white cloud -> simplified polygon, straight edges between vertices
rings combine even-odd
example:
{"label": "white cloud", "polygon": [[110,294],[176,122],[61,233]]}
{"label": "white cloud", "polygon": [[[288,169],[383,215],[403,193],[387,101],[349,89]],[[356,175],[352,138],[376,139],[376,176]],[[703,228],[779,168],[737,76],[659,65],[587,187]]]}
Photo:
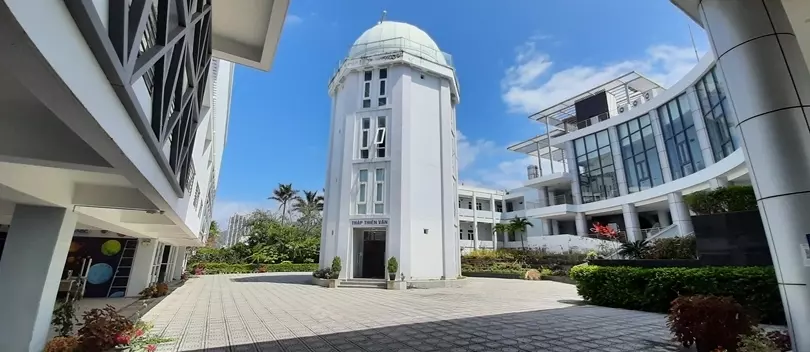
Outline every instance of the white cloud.
{"label": "white cloud", "polygon": [[596,66],[574,66],[551,73],[554,62],[548,54],[540,52],[536,49],[536,39],[531,39],[517,48],[514,64],[506,70],[501,83],[503,91],[502,98],[512,113],[531,114],[633,70],[643,74],[665,87],[669,86],[685,75],[697,62],[693,48],[668,45],[656,45],[649,47],[641,58],[627,60]]}
{"label": "white cloud", "polygon": [[458,138],[457,141],[457,146],[458,168],[461,171],[473,164],[480,155],[493,153],[497,148],[494,142],[482,139],[471,141],[460,131],[457,131]]}
{"label": "white cloud", "polygon": [[288,14],[285,21],[286,24],[293,25],[299,24],[303,22],[303,18],[299,16],[292,14]]}
{"label": "white cloud", "polygon": [[278,202],[270,200],[260,201],[242,201],[220,200],[215,200],[212,218],[220,224],[220,229],[223,225],[227,226],[227,222],[230,217],[235,214],[246,214],[258,209],[262,209],[276,211],[278,208]]}

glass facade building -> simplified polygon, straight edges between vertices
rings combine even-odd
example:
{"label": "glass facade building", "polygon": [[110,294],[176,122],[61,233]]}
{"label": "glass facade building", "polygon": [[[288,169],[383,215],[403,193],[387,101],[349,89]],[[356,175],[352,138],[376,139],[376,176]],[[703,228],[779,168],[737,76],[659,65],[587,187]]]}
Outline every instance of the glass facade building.
{"label": "glass facade building", "polygon": [[733,153],[738,147],[734,126],[726,113],[728,102],[723,88],[722,90],[716,75],[715,68],[713,68],[695,85],[695,89],[698,95],[712,150],[715,160],[719,160]]}
{"label": "glass facade building", "polygon": [[575,140],[574,144],[581,188],[582,202],[586,203],[598,201],[618,196],[619,195],[615,170],[608,132],[604,130]]}
{"label": "glass facade building", "polygon": [[663,177],[651,121],[649,115],[644,115],[617,126],[618,138],[629,192],[632,193],[647,189],[664,183]]}
{"label": "glass facade building", "polygon": [[686,94],[682,94],[658,108],[658,113],[672,174],[672,179],[678,179],[705,168],[705,164],[697,136],[691,107]]}

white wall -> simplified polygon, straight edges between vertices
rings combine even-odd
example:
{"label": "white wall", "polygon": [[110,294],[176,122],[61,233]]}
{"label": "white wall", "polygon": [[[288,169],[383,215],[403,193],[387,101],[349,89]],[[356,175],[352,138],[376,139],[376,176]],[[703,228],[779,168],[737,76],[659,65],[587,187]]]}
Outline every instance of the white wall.
{"label": "white wall", "polygon": [[[545,236],[529,237],[526,241],[526,247],[533,248],[546,248],[549,252],[559,253],[570,250],[579,251],[584,251],[605,249],[616,250],[619,248],[620,244],[617,242],[578,236],[574,235],[556,235],[554,236]],[[508,242],[504,245],[509,248],[521,248],[521,243],[518,237],[515,242]]]}

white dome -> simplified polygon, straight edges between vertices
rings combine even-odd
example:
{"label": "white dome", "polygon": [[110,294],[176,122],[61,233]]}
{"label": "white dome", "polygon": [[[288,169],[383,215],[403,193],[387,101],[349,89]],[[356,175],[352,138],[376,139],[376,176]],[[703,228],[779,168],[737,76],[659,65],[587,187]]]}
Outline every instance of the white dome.
{"label": "white dome", "polygon": [[435,42],[430,37],[427,33],[417,27],[406,23],[390,21],[382,21],[382,22],[367,30],[356,40],[349,53],[349,58],[353,58],[389,52],[395,52],[403,50],[414,55],[430,59],[442,65],[447,65],[447,60]]}

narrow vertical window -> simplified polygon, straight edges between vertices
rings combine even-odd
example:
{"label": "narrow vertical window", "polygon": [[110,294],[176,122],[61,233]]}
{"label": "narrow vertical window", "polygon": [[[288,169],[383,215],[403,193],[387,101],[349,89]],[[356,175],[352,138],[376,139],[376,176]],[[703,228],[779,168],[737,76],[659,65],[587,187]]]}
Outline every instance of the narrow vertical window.
{"label": "narrow vertical window", "polygon": [[383,115],[377,118],[377,126],[374,143],[376,147],[377,157],[382,158],[386,156],[386,140],[387,136],[386,119]]}
{"label": "narrow vertical window", "polygon": [[482,203],[480,202],[476,202],[476,210],[477,210],[481,211],[482,209]]}
{"label": "narrow vertical window", "polygon": [[375,169],[375,187],[374,210],[374,214],[384,214],[384,204],[385,194],[384,190],[385,178],[385,169],[381,168]]}
{"label": "narrow vertical window", "polygon": [[387,79],[387,69],[384,68],[379,70],[379,89],[378,102],[378,106],[383,106],[387,105],[387,100],[386,96],[387,92],[387,85],[386,87]]}
{"label": "narrow vertical window", "polygon": [[369,159],[369,153],[370,145],[369,147],[370,139],[370,118],[362,118],[361,122],[360,143],[360,159]]}
{"label": "narrow vertical window", "polygon": [[357,210],[357,214],[367,214],[367,205],[366,207],[367,199],[367,192],[368,174],[368,170],[364,169],[360,169],[358,173],[358,189]]}
{"label": "narrow vertical window", "polygon": [[371,101],[370,97],[371,95],[371,91],[372,71],[364,71],[363,94],[362,108],[371,108]]}

